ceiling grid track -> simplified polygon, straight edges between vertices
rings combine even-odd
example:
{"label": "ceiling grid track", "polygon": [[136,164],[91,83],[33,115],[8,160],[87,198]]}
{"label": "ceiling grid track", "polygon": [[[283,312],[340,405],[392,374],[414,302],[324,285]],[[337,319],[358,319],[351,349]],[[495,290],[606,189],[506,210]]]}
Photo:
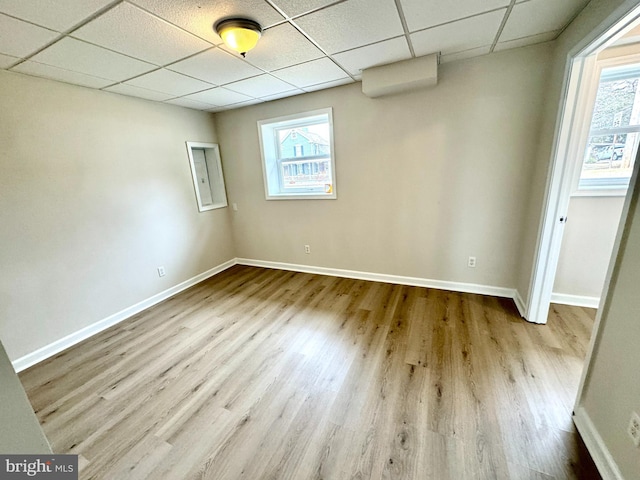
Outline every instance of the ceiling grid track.
{"label": "ceiling grid track", "polygon": [[[13,68],[22,63],[27,61],[33,57],[61,40],[80,28],[94,20],[118,5],[124,2],[124,0],[115,0],[94,13],[75,25],[63,32],[54,39],[28,55],[8,68]],[[20,19],[18,20],[25,21]],[[35,24],[33,25],[40,26]]]}
{"label": "ceiling grid track", "polygon": [[[346,75],[354,81],[358,80],[328,53],[310,36],[300,27],[296,23],[294,18],[300,18],[309,14],[314,13],[345,2],[346,0],[341,0],[325,6],[291,17],[287,16],[285,12],[274,4],[272,0],[264,0],[270,5],[279,13],[284,16],[287,22],[293,27],[311,43],[322,52],[323,55],[334,63],[338,67],[344,71]],[[300,65],[309,62],[303,62],[297,65]],[[317,60],[315,59],[310,61]]]}
{"label": "ceiling grid track", "polygon": [[516,0],[511,0],[511,1],[506,11],[503,19],[497,32],[493,42],[490,48],[489,53],[493,53],[494,50],[503,31],[509,17],[515,5]]}
{"label": "ceiling grid track", "polygon": [[[436,53],[446,61],[456,61],[555,39],[582,10],[589,0],[542,2],[514,0],[484,1],[470,0],[310,0],[303,2],[292,0],[226,0],[222,2],[199,2],[188,0],[95,0],[88,1],[49,0],[45,2],[0,2],[0,27],[5,35],[0,37],[0,68],[12,72],[160,102],[172,102],[200,110],[216,111],[361,81],[363,70]],[[223,43],[213,29],[214,23],[229,17],[245,18],[261,25],[262,37],[245,59]]]}
{"label": "ceiling grid track", "polygon": [[404,31],[404,35],[412,58],[416,57],[415,51],[411,39],[409,30],[405,16],[401,3],[401,0],[394,0],[400,19]]}

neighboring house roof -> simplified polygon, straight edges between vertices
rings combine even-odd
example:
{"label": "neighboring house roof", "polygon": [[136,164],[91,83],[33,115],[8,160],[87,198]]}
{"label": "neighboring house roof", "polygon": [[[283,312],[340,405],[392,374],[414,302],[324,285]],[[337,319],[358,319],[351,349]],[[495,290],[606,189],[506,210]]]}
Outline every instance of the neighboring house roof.
{"label": "neighboring house roof", "polygon": [[319,134],[314,133],[297,129],[292,129],[283,139],[280,143],[284,143],[287,138],[294,132],[304,137],[311,143],[322,145],[329,146],[329,142]]}

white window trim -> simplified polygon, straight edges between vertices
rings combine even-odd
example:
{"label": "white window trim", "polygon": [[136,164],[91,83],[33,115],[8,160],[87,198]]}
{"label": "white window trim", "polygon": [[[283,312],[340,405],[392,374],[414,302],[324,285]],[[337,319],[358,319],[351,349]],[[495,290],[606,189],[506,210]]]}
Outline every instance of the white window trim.
{"label": "white window trim", "polygon": [[[333,128],[332,107],[320,109],[293,114],[269,119],[261,120],[257,122],[260,147],[261,160],[265,193],[266,200],[330,200],[337,199],[335,156]],[[280,146],[275,137],[277,129],[273,128],[273,134],[268,138],[263,135],[263,126],[280,123],[285,124],[297,120],[320,115],[327,115],[330,135],[329,141],[330,151],[329,159],[331,167],[331,182],[332,189],[331,193],[305,193],[306,189],[301,189],[297,192],[273,194],[269,192],[269,175],[268,168],[280,168],[281,161],[279,152]],[[292,157],[291,162],[297,159]],[[298,157],[302,160],[305,157]],[[314,157],[307,157],[308,160]]]}
{"label": "white window trim", "polygon": [[[584,152],[589,139],[591,122],[595,105],[602,70],[606,68],[635,63],[640,63],[640,54],[633,54],[599,60],[595,62],[591,77],[585,87],[587,90],[585,98],[586,106],[583,117],[580,122],[579,144],[582,148],[578,150],[577,167],[575,170],[574,186],[571,195],[573,197],[622,196],[626,196],[628,185],[628,181],[615,187],[611,182],[598,187],[597,183],[586,187],[580,187],[580,180],[585,153]],[[638,127],[629,127],[632,129]]]}

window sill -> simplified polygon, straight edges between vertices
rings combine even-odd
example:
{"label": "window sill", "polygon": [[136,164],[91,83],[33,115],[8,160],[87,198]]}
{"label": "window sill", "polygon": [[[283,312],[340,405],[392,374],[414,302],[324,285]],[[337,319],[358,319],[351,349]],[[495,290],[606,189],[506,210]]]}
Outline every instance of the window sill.
{"label": "window sill", "polygon": [[572,192],[571,197],[622,197],[626,196],[627,192],[627,187],[622,188],[593,188],[576,190]]}
{"label": "window sill", "polygon": [[331,195],[313,195],[315,194],[304,195],[296,194],[292,195],[285,194],[281,195],[270,195],[266,196],[266,200],[334,200],[338,198],[335,194]]}

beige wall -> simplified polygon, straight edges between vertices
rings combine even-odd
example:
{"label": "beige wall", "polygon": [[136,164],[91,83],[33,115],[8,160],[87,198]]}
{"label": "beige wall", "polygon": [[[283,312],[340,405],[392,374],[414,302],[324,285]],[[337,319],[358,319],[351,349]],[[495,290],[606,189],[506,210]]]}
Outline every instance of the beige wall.
{"label": "beige wall", "polygon": [[[0,76],[0,213],[0,336],[12,361],[135,304],[234,257],[227,208],[198,214],[185,145],[185,140],[214,142],[216,137],[212,115],[1,71]],[[164,265],[168,274],[160,279],[155,268]]]}
{"label": "beige wall", "polygon": [[51,454],[51,449],[25,392],[0,341],[0,344],[0,397],[0,446],[0,454]]}
{"label": "beige wall", "polygon": [[626,431],[633,410],[640,414],[640,350],[638,346],[640,339],[640,296],[638,292],[640,265],[640,187],[636,186],[636,192],[632,201],[624,236],[620,248],[601,320],[597,343],[588,368],[588,375],[580,405],[591,420],[595,429],[625,479],[637,479],[640,471],[640,450],[634,446]]}
{"label": "beige wall", "polygon": [[594,297],[600,297],[608,268],[624,202],[624,197],[598,197],[576,196],[571,198],[567,215],[569,220],[566,224],[553,291],[555,294]]}
{"label": "beige wall", "polygon": [[[233,231],[239,257],[513,288],[516,283],[528,189],[539,132],[551,45],[545,44],[439,66],[439,84],[435,88],[374,99],[362,95],[360,83],[218,114],[216,120],[231,202],[237,202],[239,209],[233,213]],[[338,200],[265,201],[256,121],[325,107],[333,107]],[[466,268],[467,256],[477,256],[477,269]],[[312,253],[304,255],[303,244],[310,244]]]}

